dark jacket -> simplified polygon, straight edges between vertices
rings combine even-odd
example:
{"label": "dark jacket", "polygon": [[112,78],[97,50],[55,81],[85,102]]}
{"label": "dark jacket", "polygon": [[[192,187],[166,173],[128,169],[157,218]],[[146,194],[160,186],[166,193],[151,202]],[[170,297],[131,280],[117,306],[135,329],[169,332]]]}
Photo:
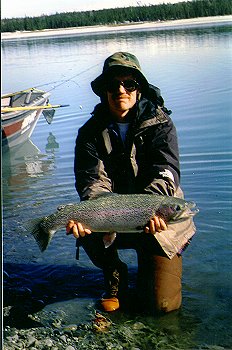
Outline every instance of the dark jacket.
{"label": "dark jacket", "polygon": [[76,181],[76,188],[81,200],[92,198],[102,192],[129,193],[152,193],[165,194],[174,196],[179,185],[179,157],[176,130],[171,119],[165,109],[159,106],[154,102],[143,97],[137,104],[137,114],[133,121],[130,123],[125,142],[122,141],[117,124],[110,119],[110,115],[107,106],[101,103],[95,107],[91,117],[80,129],[76,140],[74,169]]}

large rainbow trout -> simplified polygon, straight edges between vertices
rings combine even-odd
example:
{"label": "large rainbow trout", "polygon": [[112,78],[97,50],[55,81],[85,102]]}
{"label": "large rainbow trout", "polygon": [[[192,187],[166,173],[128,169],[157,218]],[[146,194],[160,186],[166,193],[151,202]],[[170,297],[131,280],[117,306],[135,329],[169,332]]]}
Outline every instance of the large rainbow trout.
{"label": "large rainbow trout", "polygon": [[[142,233],[144,227],[154,215],[162,216],[167,224],[184,222],[193,216],[197,211],[193,202],[188,202],[183,199],[163,195],[137,194],[132,194],[128,195],[122,194],[109,194],[103,195],[96,198],[75,204],[70,204],[58,207],[56,212],[48,216],[39,219],[33,220],[31,225],[26,228],[31,231],[37,242],[41,251],[45,250],[55,232],[66,226],[69,220],[74,220],[82,223],[84,227],[89,229],[93,232],[127,232],[125,233],[141,231]],[[192,229],[191,236],[195,233],[193,224]]]}

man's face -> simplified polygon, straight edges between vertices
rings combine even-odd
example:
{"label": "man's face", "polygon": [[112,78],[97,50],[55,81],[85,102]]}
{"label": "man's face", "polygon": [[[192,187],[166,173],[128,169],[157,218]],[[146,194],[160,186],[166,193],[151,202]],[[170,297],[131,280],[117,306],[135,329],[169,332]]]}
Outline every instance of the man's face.
{"label": "man's face", "polygon": [[108,80],[106,88],[108,101],[110,110],[113,114],[117,115],[122,117],[126,115],[129,111],[136,103],[137,97],[139,90],[139,86],[136,82],[135,78],[131,75],[119,75],[115,76]]}

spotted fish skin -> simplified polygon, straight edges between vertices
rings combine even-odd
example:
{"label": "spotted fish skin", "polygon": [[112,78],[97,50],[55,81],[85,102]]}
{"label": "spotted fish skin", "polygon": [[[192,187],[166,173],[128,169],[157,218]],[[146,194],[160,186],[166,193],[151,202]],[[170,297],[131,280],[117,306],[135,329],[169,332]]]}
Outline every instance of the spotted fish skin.
{"label": "spotted fish skin", "polygon": [[55,232],[66,226],[69,220],[73,220],[82,223],[84,227],[89,229],[93,232],[133,232],[142,231],[143,228],[154,215],[158,215],[164,218],[166,223],[173,222],[183,221],[194,215],[197,211],[193,202],[187,202],[186,200],[174,197],[162,195],[138,194],[106,194],[93,199],[74,204],[59,206],[56,212],[43,218],[34,220],[29,229],[35,238],[39,246],[41,251],[45,250]]}

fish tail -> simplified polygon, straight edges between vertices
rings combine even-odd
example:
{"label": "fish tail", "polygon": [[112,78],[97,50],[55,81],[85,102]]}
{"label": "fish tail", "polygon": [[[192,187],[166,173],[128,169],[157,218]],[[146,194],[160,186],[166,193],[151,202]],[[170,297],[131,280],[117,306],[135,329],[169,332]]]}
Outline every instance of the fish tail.
{"label": "fish tail", "polygon": [[41,223],[43,220],[43,218],[39,218],[29,221],[25,226],[26,230],[33,235],[42,253],[46,249],[52,237],[52,233],[48,231],[46,231],[41,227]]}

